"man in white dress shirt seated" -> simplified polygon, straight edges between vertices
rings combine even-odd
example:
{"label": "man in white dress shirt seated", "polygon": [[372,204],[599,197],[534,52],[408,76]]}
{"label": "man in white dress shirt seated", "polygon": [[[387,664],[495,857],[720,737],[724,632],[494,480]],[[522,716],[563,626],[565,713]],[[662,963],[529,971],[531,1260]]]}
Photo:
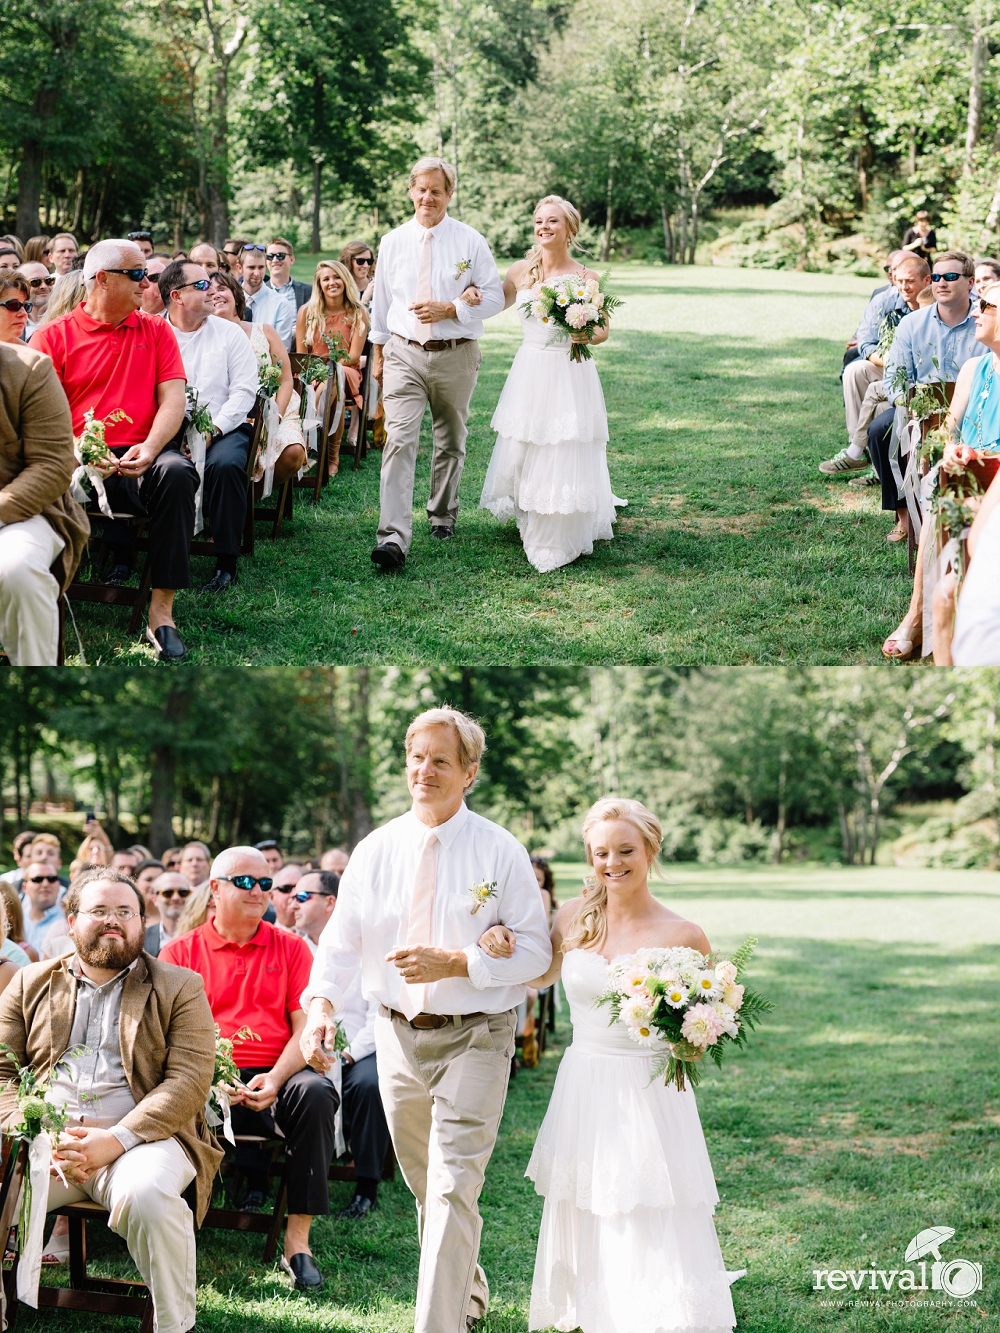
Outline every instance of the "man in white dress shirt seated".
{"label": "man in white dress shirt seated", "polygon": [[[340,1215],[342,1219],[359,1220],[377,1207],[378,1187],[390,1139],[379,1089],[375,1049],[374,1025],[379,1006],[376,1000],[364,1000],[359,971],[345,999],[342,1023],[350,1048],[342,1054],[341,1089],[341,1110],[343,1117],[343,1134],[354,1161],[356,1179],[354,1199]],[[297,928],[315,957],[322,932],[337,906],[339,875],[321,870],[303,874],[293,896]]]}
{"label": "man in white dress shirt seated", "polygon": [[253,323],[272,325],[286,347],[294,347],[294,336],[296,309],[264,281],[267,271],[266,257],[267,247],[249,243],[241,249],[241,279],[246,299],[245,318]]}
{"label": "man in white dress shirt seated", "polygon": [[[478,340],[483,334],[483,320],[504,310],[504,295],[496,265],[486,240],[470,227],[448,216],[447,207],[455,189],[456,169],[438,157],[418,160],[409,176],[409,193],[414,205],[414,218],[384,236],[380,244],[372,304],[373,373],[382,387],[387,438],[383,453],[380,481],[380,522],[372,560],[382,571],[401,568],[411,545],[414,477],[421,425],[426,407],[430,405],[433,427],[433,449],[427,513],[433,537],[446,541],[455,534],[469,407],[481,360]],[[473,285],[482,295],[474,308],[460,299],[462,292]]]}
{"label": "man in white dress shirt seated", "polygon": [[[363,997],[380,1002],[374,1030],[380,1089],[397,1160],[417,1203],[421,1254],[416,1303],[416,1333],[459,1333],[488,1312],[489,1288],[478,1259],[481,1225],[478,1203],[503,1108],[515,1040],[516,1008],[526,994],[526,982],[545,973],[552,957],[542,901],[528,853],[508,831],[469,810],[463,796],[473,786],[485,746],[485,735],[476,721],[448,707],[421,713],[406,732],[406,768],[413,809],[369,835],[354,850],[339,889],[337,908],[324,930],[302,1005],[309,1011],[301,1039],[303,1056],[315,1069],[329,1069],[336,1026],[360,971]],[[488,927],[499,922],[516,931],[519,946],[514,957],[502,959],[486,953],[477,943]]]}
{"label": "man in white dress shirt seated", "polygon": [[199,407],[207,407],[215,427],[206,452],[204,476],[204,510],[210,525],[217,570],[211,579],[201,591],[219,594],[236,582],[238,557],[246,513],[248,451],[252,430],[246,418],[256,399],[258,380],[257,359],[242,327],[215,315],[208,274],[200,265],[178,260],[168,265],[158,279],[158,286],[182,356],[189,389],[197,393]]}

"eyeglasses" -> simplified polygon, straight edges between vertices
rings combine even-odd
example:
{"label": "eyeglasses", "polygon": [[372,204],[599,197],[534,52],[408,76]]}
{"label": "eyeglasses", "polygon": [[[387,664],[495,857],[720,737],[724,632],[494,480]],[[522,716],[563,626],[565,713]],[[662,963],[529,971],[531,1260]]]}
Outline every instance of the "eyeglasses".
{"label": "eyeglasses", "polygon": [[204,291],[208,289],[211,284],[211,279],[206,279],[202,280],[197,280],[179,285],[172,290],[180,290],[186,287],[192,287],[199,291]]}
{"label": "eyeglasses", "polygon": [[35,884],[48,883],[59,883],[59,875],[44,875],[30,877],[28,882]]}
{"label": "eyeglasses", "polygon": [[140,282],[148,276],[147,270],[144,266],[143,268],[120,269],[110,269],[102,270],[108,273],[115,273],[123,275],[127,277],[132,281],[136,283]]}
{"label": "eyeglasses", "polygon": [[291,257],[285,253],[268,253],[264,255],[268,262],[281,262]]}
{"label": "eyeglasses", "polygon": [[155,896],[166,899],[177,897],[183,900],[189,896],[193,890],[189,889],[169,888],[171,889],[157,890]]}
{"label": "eyeglasses", "polygon": [[266,254],[266,247],[262,245],[247,244],[241,247],[242,251],[259,251]]}
{"label": "eyeglasses", "polygon": [[56,276],[52,275],[44,278],[40,278],[28,279],[27,282],[31,287],[36,289],[43,285],[51,288],[54,284],[56,280]]}
{"label": "eyeglasses", "polygon": [[303,891],[294,894],[294,901],[300,903],[304,903],[315,897],[328,897],[334,895],[320,893],[319,891]]}
{"label": "eyeglasses", "polygon": [[950,282],[954,282],[966,275],[958,272],[946,272],[944,273],[932,273],[930,276],[932,284],[944,280]]}
{"label": "eyeglasses", "polygon": [[244,891],[250,891],[258,884],[263,892],[271,891],[273,880],[270,876],[258,878],[248,875],[226,876],[220,875],[215,878],[233,883],[238,888]]}
{"label": "eyeglasses", "polygon": [[152,236],[150,232],[146,231],[136,231],[127,233],[127,239],[133,241],[146,241],[152,244]]}
{"label": "eyeglasses", "polygon": [[140,914],[135,910],[127,908],[119,908],[111,909],[103,907],[98,907],[92,910],[78,909],[78,914],[86,915],[99,922],[106,921],[113,918],[123,923],[133,919]]}
{"label": "eyeglasses", "polygon": [[30,301],[24,302],[14,299],[0,302],[0,306],[13,314],[22,310],[29,315],[34,306]]}

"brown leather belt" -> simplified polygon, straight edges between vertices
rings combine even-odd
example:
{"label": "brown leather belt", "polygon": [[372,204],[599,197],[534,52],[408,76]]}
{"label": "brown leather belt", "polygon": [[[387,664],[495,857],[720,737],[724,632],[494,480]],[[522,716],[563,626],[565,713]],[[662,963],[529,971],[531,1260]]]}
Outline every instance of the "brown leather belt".
{"label": "brown leather belt", "polygon": [[395,1020],[402,1021],[417,1030],[436,1030],[450,1024],[460,1025],[468,1021],[488,1016],[483,1012],[479,1012],[461,1015],[442,1015],[422,1013],[415,1016],[413,1020],[407,1019],[405,1015],[398,1011],[386,1009],[390,1016]]}
{"label": "brown leather belt", "polygon": [[392,334],[398,340],[414,347],[429,351],[440,351],[454,348],[476,340],[467,338],[437,340],[432,340],[425,343],[404,338],[400,335]]}

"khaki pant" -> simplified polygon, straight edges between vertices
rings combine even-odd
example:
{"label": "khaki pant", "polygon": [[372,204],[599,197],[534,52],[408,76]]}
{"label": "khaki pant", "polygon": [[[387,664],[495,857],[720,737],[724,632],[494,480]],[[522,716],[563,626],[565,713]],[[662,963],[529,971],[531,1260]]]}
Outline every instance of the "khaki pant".
{"label": "khaki pant", "polygon": [[416,1199],[421,1250],[416,1301],[415,1333],[466,1333],[466,1317],[481,1318],[488,1310],[489,1288],[478,1258],[482,1224],[477,1206],[503,1109],[515,1039],[515,1010],[467,1020],[432,1031],[417,1031],[381,1007],[375,1026],[379,1086],[395,1152],[405,1180]]}
{"label": "khaki pant", "polygon": [[405,554],[411,545],[414,478],[421,425],[426,407],[430,405],[433,427],[433,447],[427,515],[432,526],[454,526],[457,518],[459,485],[464,464],[468,411],[482,357],[476,340],[445,350],[428,351],[393,336],[384,346],[383,396],[387,439],[383,453],[380,478],[380,519],[377,542],[395,542]]}
{"label": "khaki pant", "polygon": [[852,439],[857,428],[860,409],[868,386],[883,377],[884,367],[873,364],[870,360],[857,359],[847,365],[843,374],[843,389],[846,421],[848,434]]}
{"label": "khaki pant", "polygon": [[859,409],[856,428],[852,436],[851,443],[867,450],[867,435],[868,427],[875,418],[889,406],[884,390],[883,383],[880,379],[869,385]]}
{"label": "khaki pant", "polygon": [[57,1178],[49,1183],[48,1210],[88,1198],[110,1212],[108,1226],[123,1239],[153,1299],[155,1333],[187,1333],[195,1323],[196,1266],[193,1214],[181,1196],[197,1172],[178,1142],[172,1138],[138,1145],[106,1167],[95,1172],[84,1184],[64,1186]]}
{"label": "khaki pant", "polygon": [[0,525],[0,643],[13,666],[55,666],[57,661],[59,585],[49,569],[65,544],[42,514],[28,520]]}

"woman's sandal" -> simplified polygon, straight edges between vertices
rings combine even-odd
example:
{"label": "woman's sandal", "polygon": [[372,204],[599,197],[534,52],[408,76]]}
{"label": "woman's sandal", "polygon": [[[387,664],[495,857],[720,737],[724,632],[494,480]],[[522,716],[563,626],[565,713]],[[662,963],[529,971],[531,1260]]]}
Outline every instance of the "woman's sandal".
{"label": "woman's sandal", "polygon": [[907,541],[908,537],[908,529],[900,524],[898,522],[886,538],[887,543],[892,544],[896,544]]}
{"label": "woman's sandal", "polygon": [[[915,650],[922,645],[922,626],[907,626],[902,624],[884,642],[882,648],[883,655],[891,660],[904,660],[912,656]],[[903,651],[887,651],[887,646],[891,642]]]}

